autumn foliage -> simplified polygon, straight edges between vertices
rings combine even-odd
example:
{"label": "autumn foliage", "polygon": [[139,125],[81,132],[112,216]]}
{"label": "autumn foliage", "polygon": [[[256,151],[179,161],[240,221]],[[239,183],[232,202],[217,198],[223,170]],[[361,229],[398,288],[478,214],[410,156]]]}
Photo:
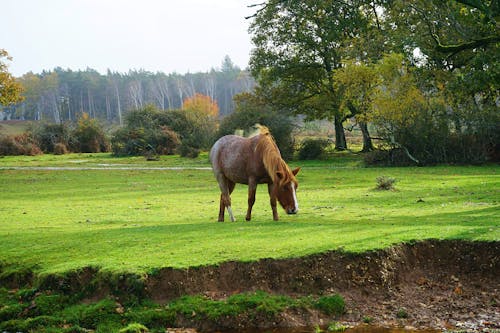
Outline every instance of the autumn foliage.
{"label": "autumn foliage", "polygon": [[182,110],[189,111],[197,113],[199,115],[209,116],[213,117],[217,117],[219,113],[219,108],[217,102],[208,96],[202,94],[197,93],[192,96],[185,99],[184,98]]}

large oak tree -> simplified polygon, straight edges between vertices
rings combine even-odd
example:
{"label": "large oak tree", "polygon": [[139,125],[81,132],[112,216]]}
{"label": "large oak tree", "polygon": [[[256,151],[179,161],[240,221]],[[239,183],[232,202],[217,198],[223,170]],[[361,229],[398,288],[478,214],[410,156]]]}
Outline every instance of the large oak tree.
{"label": "large oak tree", "polygon": [[366,24],[367,16],[363,15],[361,3],[356,0],[337,1],[323,0],[288,1],[278,0],[270,0],[257,9],[250,28],[254,48],[251,55],[250,66],[252,73],[260,85],[260,94],[267,96],[269,101],[278,107],[299,114],[304,114],[311,118],[328,118],[334,121],[336,136],[336,149],[342,150],[347,148],[343,126],[343,122],[352,115],[341,107],[340,95],[334,84],[334,71],[342,66],[343,57],[349,53],[349,48],[360,35]]}

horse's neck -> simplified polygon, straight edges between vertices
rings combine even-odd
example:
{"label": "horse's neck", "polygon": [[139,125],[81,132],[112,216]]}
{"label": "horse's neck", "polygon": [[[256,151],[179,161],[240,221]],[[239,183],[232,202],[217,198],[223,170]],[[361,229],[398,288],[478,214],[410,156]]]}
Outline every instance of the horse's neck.
{"label": "horse's neck", "polygon": [[270,137],[266,135],[262,135],[259,139],[256,146],[256,152],[258,157],[262,159],[264,166],[267,172],[274,183],[278,183],[280,179],[277,179],[277,172],[280,171],[286,178],[288,170],[285,163],[281,156],[280,152],[276,144]]}

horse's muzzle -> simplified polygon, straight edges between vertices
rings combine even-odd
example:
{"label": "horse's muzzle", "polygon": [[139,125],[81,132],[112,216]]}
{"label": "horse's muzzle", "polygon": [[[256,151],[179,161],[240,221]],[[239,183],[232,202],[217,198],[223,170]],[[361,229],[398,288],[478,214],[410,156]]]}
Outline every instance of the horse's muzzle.
{"label": "horse's muzzle", "polygon": [[298,213],[298,209],[287,209],[286,213],[290,215],[292,214],[296,214]]}

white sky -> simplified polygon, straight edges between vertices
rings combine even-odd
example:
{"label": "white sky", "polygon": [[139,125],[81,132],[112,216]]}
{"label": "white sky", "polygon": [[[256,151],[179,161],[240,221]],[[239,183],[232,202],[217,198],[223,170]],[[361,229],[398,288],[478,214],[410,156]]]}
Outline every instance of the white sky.
{"label": "white sky", "polygon": [[225,55],[229,55],[232,61],[242,69],[247,67],[251,45],[248,30],[249,21],[243,17],[253,14],[255,9],[246,7],[254,0],[0,0],[0,47],[6,50],[14,59],[8,63],[8,70],[16,77],[30,71],[37,73],[58,67],[75,70],[91,68],[105,74],[108,68],[114,71],[126,72],[130,69],[143,69],[154,72],[159,71],[167,73],[205,72],[213,68],[219,68]]}

